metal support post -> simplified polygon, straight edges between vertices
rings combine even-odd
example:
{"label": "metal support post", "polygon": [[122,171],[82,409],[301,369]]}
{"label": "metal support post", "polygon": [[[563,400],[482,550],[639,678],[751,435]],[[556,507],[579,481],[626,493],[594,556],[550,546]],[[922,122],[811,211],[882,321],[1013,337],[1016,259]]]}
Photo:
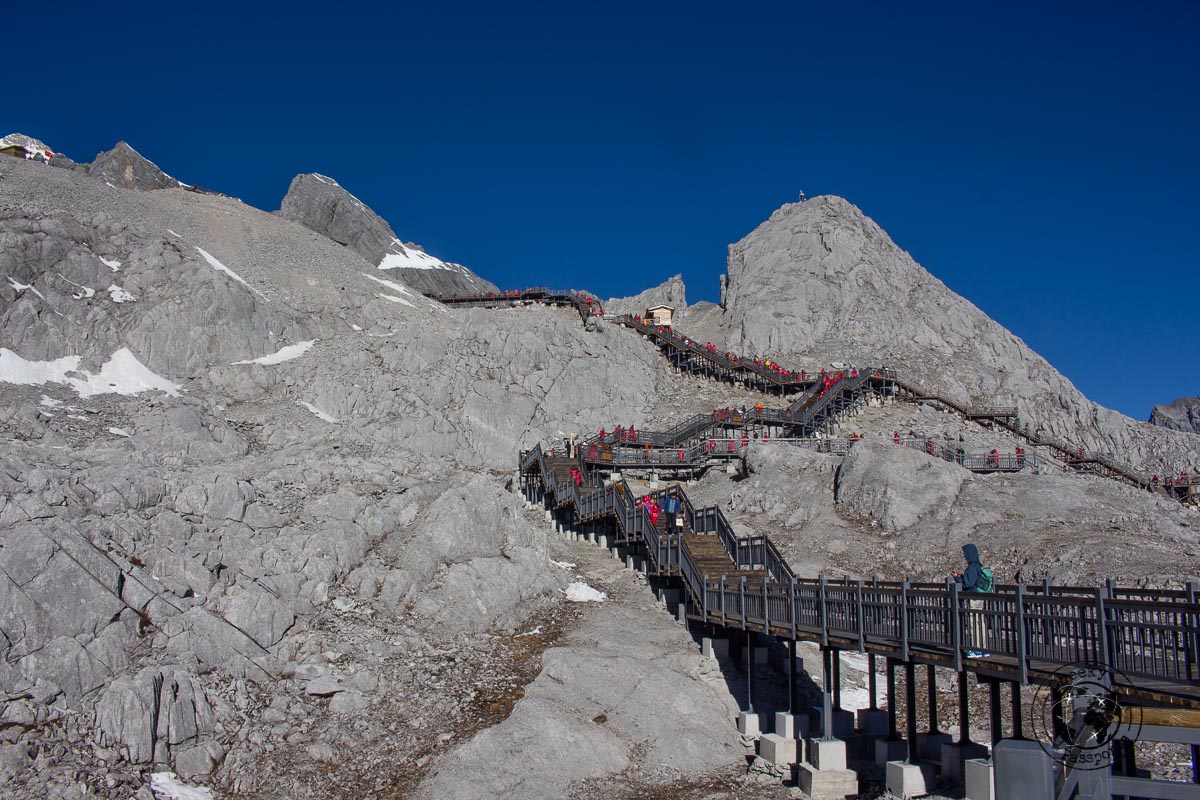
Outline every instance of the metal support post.
{"label": "metal support post", "polygon": [[895,669],[896,665],[895,660],[890,657],[886,659],[886,683],[889,725],[889,730],[888,741],[895,741],[899,739],[897,726],[896,703]]}
{"label": "metal support post", "polygon": [[754,659],[754,632],[747,630],[745,633],[745,648],[747,668],[747,709],[750,713],[754,713],[754,692],[756,684],[756,674]]}
{"label": "metal support post", "polygon": [[998,679],[988,679],[989,699],[990,733],[993,748],[1002,738],[1002,730],[1000,684]]}
{"label": "metal support post", "polygon": [[835,711],[841,711],[841,672],[840,651],[831,647],[832,677],[832,697],[833,707]]}
{"label": "metal support post", "polygon": [[1023,713],[1021,691],[1021,682],[1014,681],[1010,683],[1011,691],[1011,711],[1013,723],[1013,731],[1012,738],[1018,740],[1023,739]]}
{"label": "metal support post", "polygon": [[969,721],[969,700],[968,677],[965,671],[957,672],[958,683],[959,727],[959,745],[970,744]]}
{"label": "metal support post", "polygon": [[797,665],[796,640],[787,640],[787,646],[789,663],[788,674],[788,703],[789,713],[796,714],[798,710],[797,705],[798,701],[797,692],[798,668]]}
{"label": "metal support post", "polygon": [[938,733],[938,714],[935,671],[935,666],[931,664],[927,666],[927,689],[928,711],[928,733]]}
{"label": "metal support post", "polygon": [[833,708],[832,689],[833,671],[831,654],[832,650],[824,646],[822,650],[823,672],[823,734],[822,739],[828,741],[833,739],[833,727],[832,720]]}
{"label": "metal support post", "polygon": [[873,653],[868,655],[868,673],[869,695],[869,711],[877,711],[877,696],[876,656]]}
{"label": "metal support post", "polygon": [[915,665],[908,661],[905,665],[906,736],[908,743],[906,761],[910,763],[915,763],[917,759],[916,749],[917,745],[916,689],[915,680]]}

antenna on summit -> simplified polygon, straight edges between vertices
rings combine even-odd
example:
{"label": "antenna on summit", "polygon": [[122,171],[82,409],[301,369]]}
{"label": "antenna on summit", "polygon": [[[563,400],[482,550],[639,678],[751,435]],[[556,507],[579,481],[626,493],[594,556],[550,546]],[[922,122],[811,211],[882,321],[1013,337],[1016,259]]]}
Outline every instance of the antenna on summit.
{"label": "antenna on summit", "polygon": [[802,189],[799,193],[799,202],[805,202],[806,200],[806,195],[805,193]]}

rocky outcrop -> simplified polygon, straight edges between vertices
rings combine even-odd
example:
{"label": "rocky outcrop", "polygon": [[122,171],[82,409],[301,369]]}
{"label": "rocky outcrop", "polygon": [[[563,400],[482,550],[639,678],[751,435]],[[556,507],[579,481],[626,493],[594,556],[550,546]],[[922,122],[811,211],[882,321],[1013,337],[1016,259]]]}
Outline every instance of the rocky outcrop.
{"label": "rocky outcrop", "polygon": [[351,249],[377,268],[399,276],[405,284],[425,294],[478,294],[498,291],[495,285],[481,278],[462,265],[444,262],[427,254],[419,245],[401,242],[388,223],[331,178],[316,174],[301,174],[294,178],[278,212],[284,218],[298,223]]}
{"label": "rocky outcrop", "polygon": [[854,445],[845,459],[838,475],[835,500],[843,512],[854,517],[868,518],[878,524],[885,534],[909,528],[933,511],[940,511],[949,506],[972,475],[961,467],[914,450],[878,440],[863,440]]}
{"label": "rocky outcrop", "polygon": [[631,297],[619,298],[611,298],[604,303],[604,309],[606,314],[635,314],[644,315],[649,307],[661,304],[672,306],[681,319],[687,307],[686,289],[681,275],[675,275],[663,283]]}
{"label": "rocky outcrop", "polygon": [[181,188],[183,184],[165,173],[156,165],[141,155],[126,142],[121,141],[111,150],[100,153],[86,169],[89,175],[112,185],[139,191],[149,191],[170,188]]}
{"label": "rocky outcrop", "polygon": [[1192,433],[1200,433],[1200,398],[1180,398],[1169,404],[1154,406],[1149,420],[1151,424],[1171,430]]}
{"label": "rocky outcrop", "polygon": [[877,225],[852,204],[839,197],[825,196],[781,207],[769,219],[729,249],[726,314],[731,350],[744,354],[765,356],[810,369],[836,362],[899,368],[914,381],[962,403],[1018,405],[1022,421],[1039,431],[1082,444],[1086,449],[1116,453],[1120,459],[1145,466],[1146,471],[1166,471],[1169,464],[1197,463],[1194,444],[1090,402],[1069,381],[1019,339],[921,267]]}

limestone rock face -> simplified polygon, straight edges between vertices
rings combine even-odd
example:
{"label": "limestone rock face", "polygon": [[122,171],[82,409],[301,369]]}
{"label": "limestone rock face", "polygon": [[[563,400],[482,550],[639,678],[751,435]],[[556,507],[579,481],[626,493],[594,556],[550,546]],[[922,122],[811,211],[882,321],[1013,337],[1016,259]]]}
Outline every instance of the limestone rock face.
{"label": "limestone rock face", "polygon": [[315,174],[301,174],[294,178],[278,212],[283,218],[296,222],[351,249],[372,265],[393,275],[398,275],[404,283],[425,294],[478,294],[498,291],[497,287],[461,265],[444,262],[425,253],[420,246],[400,241],[387,222],[331,178]]}
{"label": "limestone rock face", "polygon": [[1162,473],[1169,464],[1196,463],[1197,453],[1190,442],[1090,402],[1064,377],[1023,342],[943,284],[900,249],[880,227],[849,202],[839,197],[824,196],[783,206],[751,233],[729,248],[726,314],[730,348],[737,353],[766,356],[811,369],[834,361],[898,368],[920,385],[967,404],[1016,405],[1030,428],[1078,443],[1090,450],[1115,453],[1119,459]]}
{"label": "limestone rock face", "polygon": [[120,141],[113,149],[99,154],[87,168],[88,174],[95,178],[123,188],[144,191],[183,187],[181,183],[167,174],[132,148],[128,143]]}
{"label": "limestone rock face", "polygon": [[885,533],[893,533],[910,527],[931,512],[948,507],[971,477],[971,473],[959,466],[908,448],[898,447],[881,440],[864,440],[855,444],[845,458],[837,482],[836,501],[844,513],[877,521]]}
{"label": "limestone rock face", "polygon": [[1180,398],[1169,404],[1155,406],[1152,411],[1149,422],[1154,425],[1172,430],[1193,433],[1200,433],[1200,398]]}
{"label": "limestone rock face", "polygon": [[609,299],[604,304],[605,314],[644,314],[649,307],[662,304],[672,306],[679,316],[687,309],[686,288],[681,275],[675,275],[659,286],[653,287],[631,297]]}

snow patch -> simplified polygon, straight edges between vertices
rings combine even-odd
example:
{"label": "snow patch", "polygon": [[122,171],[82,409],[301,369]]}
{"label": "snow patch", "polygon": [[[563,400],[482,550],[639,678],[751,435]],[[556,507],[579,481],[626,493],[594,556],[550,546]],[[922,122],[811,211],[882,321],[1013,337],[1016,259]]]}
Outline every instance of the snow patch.
{"label": "snow patch", "polygon": [[394,303],[401,304],[409,307],[416,308],[416,306],[407,300],[394,296],[380,293],[376,296]]}
{"label": "snow patch", "polygon": [[99,260],[107,266],[114,272],[118,272],[123,263],[118,260],[111,260],[103,257],[99,257]]}
{"label": "snow patch", "polygon": [[315,344],[315,340],[309,340],[286,346],[272,354],[249,360],[233,362],[234,365],[254,364],[273,365],[297,358],[303,355]]}
{"label": "snow patch", "polygon": [[174,773],[168,772],[151,773],[151,791],[164,800],[213,800],[213,792],[208,788],[191,786],[182,782]]}
{"label": "snow patch", "polygon": [[108,428],[108,432],[115,435],[123,437],[130,437],[131,435],[129,432],[121,428],[115,427]]}
{"label": "snow patch", "polygon": [[44,301],[47,299],[34,287],[28,284],[23,284],[17,281],[10,276],[6,276],[7,280],[11,287],[19,293],[29,290]]}
{"label": "snow patch", "polygon": [[213,268],[228,275],[238,282],[249,288],[265,300],[267,299],[263,293],[250,285],[238,275],[209,253],[200,247],[195,248]]}
{"label": "snow patch", "polygon": [[169,229],[166,229],[167,233],[177,238],[183,239],[183,237],[182,236],[171,229],[167,228]]}
{"label": "snow patch", "polygon": [[566,569],[568,570],[573,568],[577,565],[573,562],[560,562],[550,558],[550,563],[555,566],[561,569]]}
{"label": "snow patch", "polygon": [[111,284],[107,289],[113,302],[117,303],[132,302],[137,298],[123,288],[115,284]]}
{"label": "snow patch", "polygon": [[363,273],[365,277],[401,294],[413,297],[413,293],[406,287],[395,282],[373,276],[369,274]]}
{"label": "snow patch", "polygon": [[0,382],[22,385],[43,385],[49,382],[69,385],[81,398],[110,393],[132,395],[145,391],[159,390],[176,397],[181,387],[146,368],[127,348],[122,348],[114,353],[97,374],[79,369],[80,356],[67,356],[51,361],[28,361],[6,348],[0,348]]}
{"label": "snow patch", "polygon": [[571,582],[565,591],[566,599],[571,602],[604,602],[607,598],[607,594],[596,589],[583,582]]}
{"label": "snow patch", "polygon": [[364,329],[362,327],[356,324],[351,324],[351,328],[355,331],[360,332]]}
{"label": "snow patch", "polygon": [[340,420],[326,413],[310,403],[303,401],[299,401],[299,404],[324,421],[335,424],[340,422]]}
{"label": "snow patch", "polygon": [[398,239],[393,239],[393,243],[378,265],[378,269],[385,270],[401,268],[408,269],[441,269],[466,273],[466,269],[460,265],[446,262],[430,255],[412,245],[406,245]]}

